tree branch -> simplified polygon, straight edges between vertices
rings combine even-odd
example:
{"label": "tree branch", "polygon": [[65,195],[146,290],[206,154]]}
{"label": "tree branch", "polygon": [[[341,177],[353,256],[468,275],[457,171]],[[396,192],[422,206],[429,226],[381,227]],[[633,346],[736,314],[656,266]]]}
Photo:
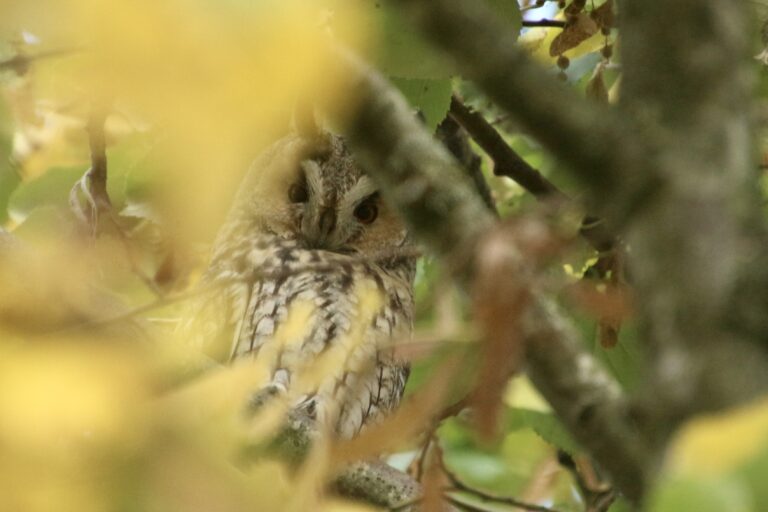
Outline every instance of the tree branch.
{"label": "tree branch", "polygon": [[441,141],[456,159],[466,170],[470,177],[473,181],[478,192],[487,206],[492,212],[496,213],[496,207],[489,187],[481,170],[482,161],[480,157],[474,152],[469,142],[467,135],[460,124],[449,115],[437,127],[436,137]]}
{"label": "tree branch", "polygon": [[28,70],[32,63],[46,59],[65,56],[78,52],[80,48],[63,48],[39,52],[32,55],[28,55],[20,53],[10,58],[0,62],[0,72],[8,70],[12,70],[19,75],[24,75]]}
{"label": "tree branch", "polygon": [[[641,330],[651,342],[651,367],[643,431],[651,437],[654,450],[661,450],[672,428],[694,413],[734,405],[768,389],[768,358],[756,303],[746,312],[734,311],[731,304],[737,301],[755,257],[768,262],[767,250],[759,246],[765,230],[756,199],[747,103],[748,93],[746,5],[720,0],[683,0],[672,5],[664,0],[622,3],[624,82],[622,92],[623,112],[586,100],[558,82],[515,45],[516,33],[495,17],[483,3],[466,0],[401,1],[404,10],[410,11],[430,38],[454,57],[462,73],[477,82],[492,99],[509,111],[524,128],[556,156],[562,159],[586,188],[591,207],[613,223],[626,228],[632,254],[633,283],[637,290]],[[671,17],[685,21],[685,30],[666,31],[657,20]],[[762,272],[756,292],[760,297],[768,297],[768,273]],[[705,47],[713,53],[696,60]]]}
{"label": "tree branch", "polygon": [[[749,104],[750,63],[747,4],[722,0],[648,0],[641,5],[628,1],[622,2],[622,106],[668,141],[658,153],[656,173],[663,179],[654,201],[648,202],[628,226],[627,239],[633,249],[632,269],[641,326],[649,343],[652,373],[647,389],[648,415],[657,415],[658,425],[674,425],[692,413],[730,406],[768,390],[768,354],[765,343],[764,305],[768,295],[768,273],[754,270],[768,259],[762,210],[758,200]],[[684,29],[670,32],[659,27],[660,16],[686,21]],[[707,47],[707,58],[695,58]],[[748,292],[749,305],[741,298]]]}
{"label": "tree branch", "polygon": [[558,188],[532,167],[509,146],[496,129],[487,122],[481,114],[464,105],[458,97],[454,95],[451,100],[449,115],[462,125],[483,150],[494,160],[494,167],[493,171],[495,175],[508,177],[518,183],[526,190],[538,198],[547,197],[566,197]]}
{"label": "tree branch", "polygon": [[[451,100],[449,115],[462,125],[483,150],[490,156],[494,163],[494,174],[498,176],[504,176],[513,180],[539,199],[552,198],[570,201],[572,200],[560,190],[538,171],[532,167],[510,147],[494,127],[479,113],[466,106],[454,95]],[[616,244],[614,236],[608,232],[603,221],[594,217],[588,216],[583,221],[580,233],[598,252],[606,252],[612,250]]]}
{"label": "tree branch", "polygon": [[566,25],[566,21],[558,20],[543,19],[539,20],[522,20],[522,27],[547,27],[564,28]]}
{"label": "tree branch", "polygon": [[[516,43],[517,33],[494,15],[484,3],[465,0],[421,0],[416,2],[399,0],[403,8],[411,13],[432,40],[454,57],[463,75],[474,80],[498,105],[506,109],[524,129],[538,140],[554,155],[562,159],[579,179],[589,187],[593,206],[602,206],[606,193],[616,196],[620,192],[629,192],[626,196],[616,197],[619,210],[608,214],[600,213],[618,223],[656,188],[657,176],[652,172],[637,173],[637,162],[646,162],[652,153],[648,141],[638,136],[639,130],[612,108],[585,99],[557,80],[554,76],[532,60]],[[630,181],[633,187],[623,186]]]}
{"label": "tree branch", "polygon": [[[338,72],[349,77],[360,103],[340,113],[346,136],[359,161],[379,184],[386,199],[399,208],[413,233],[452,269],[463,283],[468,284],[473,274],[473,262],[481,237],[492,229],[494,220],[460,167],[414,118],[402,96],[376,72],[368,68],[352,55],[340,50]],[[522,335],[526,343],[528,369],[534,381],[575,436],[596,458],[630,499],[639,500],[647,481],[647,457],[626,413],[627,409],[618,386],[584,349],[573,330],[550,304],[535,296],[522,321]],[[528,261],[512,246],[507,254],[512,261]]]}

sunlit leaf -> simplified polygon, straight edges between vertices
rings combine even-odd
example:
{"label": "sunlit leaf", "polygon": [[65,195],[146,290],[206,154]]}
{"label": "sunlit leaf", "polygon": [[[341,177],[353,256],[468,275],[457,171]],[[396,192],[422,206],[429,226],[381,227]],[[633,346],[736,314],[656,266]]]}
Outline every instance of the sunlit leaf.
{"label": "sunlit leaf", "polygon": [[508,408],[506,415],[506,426],[508,430],[513,430],[521,428],[530,428],[539,435],[543,439],[554,446],[562,449],[569,453],[577,453],[581,451],[580,447],[576,443],[568,433],[559,420],[552,413],[520,408]]}
{"label": "sunlit leaf", "polygon": [[752,506],[750,498],[745,486],[737,480],[686,478],[688,479],[675,479],[664,482],[654,491],[647,509],[652,512],[677,512],[687,510],[702,512],[720,512],[726,510],[730,512],[748,512],[757,511]]}
{"label": "sunlit leaf", "polygon": [[736,468],[768,446],[768,400],[762,399],[752,404],[718,414],[698,417],[690,421],[681,429],[673,443],[670,457],[670,461],[677,470],[692,474],[722,474]]}
{"label": "sunlit leaf", "polygon": [[437,126],[445,117],[449,108],[452,91],[452,84],[450,80],[409,79],[394,78],[392,81],[400,90],[412,106],[424,116],[426,123],[430,130],[434,130]]}
{"label": "sunlit leaf", "polygon": [[569,50],[575,47],[593,35],[598,32],[598,27],[594,20],[586,13],[581,13],[576,16],[574,22],[567,24],[563,31],[555,37],[550,46],[549,50],[550,56],[560,55]]}

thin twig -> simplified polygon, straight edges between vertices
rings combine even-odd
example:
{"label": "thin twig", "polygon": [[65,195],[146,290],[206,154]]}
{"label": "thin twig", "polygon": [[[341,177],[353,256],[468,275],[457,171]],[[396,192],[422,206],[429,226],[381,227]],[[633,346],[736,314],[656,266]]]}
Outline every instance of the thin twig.
{"label": "thin twig", "polygon": [[91,167],[87,172],[87,178],[89,191],[95,203],[97,211],[99,211],[111,209],[111,202],[108,195],[107,188],[107,165],[106,148],[105,125],[107,114],[107,109],[103,106],[98,106],[93,108],[92,112],[88,120],[87,129],[89,140],[91,159]]}
{"label": "thin twig", "polygon": [[[90,326],[99,326],[128,320],[155,309],[196,297],[210,291],[227,286],[231,281],[237,279],[233,278],[231,280],[210,282],[197,287],[191,291],[174,295],[161,296],[156,300],[112,317],[93,319],[65,328],[65,330]],[[254,281],[269,279],[275,280],[306,272],[319,272],[331,270],[338,268],[339,262],[330,263],[308,263],[289,268],[267,269],[257,269],[252,277]],[[402,257],[417,257],[421,254],[415,250],[396,250],[380,252],[371,256],[360,256],[354,255],[350,257],[353,262],[366,262],[371,263],[380,262],[383,258]]]}
{"label": "thin twig", "polygon": [[71,190],[69,199],[71,208],[81,222],[90,227],[92,236],[96,237],[99,226],[99,218],[103,214],[115,230],[123,246],[132,272],[157,296],[161,296],[162,292],[153,279],[142,270],[131,246],[128,236],[120,224],[118,217],[113,208],[107,188],[108,170],[108,162],[106,152],[105,122],[109,111],[108,102],[103,101],[93,105],[86,127],[89,142],[91,166]]}
{"label": "thin twig", "polygon": [[55,332],[59,333],[81,328],[103,326],[130,320],[150,311],[176,303],[191,299],[213,289],[220,288],[222,284],[216,283],[208,286],[197,288],[189,292],[173,295],[163,296],[151,302],[126,311],[118,315],[99,319],[92,319],[72,325],[66,327]]}
{"label": "thin twig", "polygon": [[467,131],[483,150],[487,152],[494,162],[494,174],[498,176],[505,176],[512,179],[533,195],[539,197],[564,197],[564,194],[538,171],[532,167],[509,146],[496,129],[492,127],[482,115],[463,104],[458,97],[454,95],[451,100],[449,114]]}
{"label": "thin twig", "polygon": [[[486,153],[490,156],[494,163],[494,175],[510,178],[536,197],[542,199],[548,199],[553,198],[571,202],[570,198],[538,171],[531,166],[506,142],[498,131],[478,112],[466,106],[455,94],[451,100],[449,113],[470,135]],[[602,253],[611,251],[616,245],[614,237],[608,233],[602,220],[591,216],[586,216],[579,232],[597,251]]]}
{"label": "thin twig", "polygon": [[[445,466],[444,461],[440,460],[442,470],[453,486],[445,490],[448,492],[455,491],[463,491],[478,497],[484,501],[505,504],[514,507],[533,512],[559,512],[555,509],[540,505],[530,503],[510,497],[495,495],[479,489],[474,488],[465,483],[454,473]],[[453,504],[474,510],[481,511],[485,509],[480,509],[460,501],[450,495],[446,495],[447,500]]]}
{"label": "thin twig", "polygon": [[3,61],[0,61],[0,71],[12,70],[21,75],[25,73],[31,64],[37,61],[45,59],[69,55],[77,52],[81,50],[80,48],[63,48],[40,52],[32,55],[26,55],[22,53]]}
{"label": "thin twig", "polygon": [[437,128],[436,136],[455,157],[462,165],[474,183],[478,192],[489,209],[496,215],[498,215],[490,188],[482,172],[482,159],[475,153],[470,144],[467,131],[451,116],[447,115]]}
{"label": "thin twig", "polygon": [[[531,512],[558,512],[558,510],[550,507],[529,503],[510,497],[494,495],[478,489],[470,487],[463,483],[459,486],[453,482],[455,487],[446,489],[447,492],[456,491],[462,491],[473,495],[484,501],[503,504]],[[482,512],[486,510],[481,508],[474,507],[449,495],[446,496],[448,501],[455,505]]]}
{"label": "thin twig", "polygon": [[547,27],[564,28],[566,25],[566,21],[545,19],[539,20],[522,20],[522,27]]}
{"label": "thin twig", "polygon": [[616,498],[616,494],[612,487],[607,483],[602,483],[602,485],[596,485],[584,478],[576,462],[571,455],[562,450],[558,450],[557,459],[559,464],[570,473],[585,503],[585,512],[606,512],[610,507]]}

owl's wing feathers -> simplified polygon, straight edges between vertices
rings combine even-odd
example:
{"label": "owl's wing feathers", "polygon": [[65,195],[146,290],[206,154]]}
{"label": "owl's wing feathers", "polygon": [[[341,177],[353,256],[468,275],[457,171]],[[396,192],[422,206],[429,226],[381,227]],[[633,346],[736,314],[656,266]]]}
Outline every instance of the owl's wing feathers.
{"label": "owl's wing feathers", "polygon": [[216,361],[224,363],[230,360],[229,351],[233,343],[239,336],[243,323],[243,311],[251,294],[251,285],[241,279],[230,278],[218,280],[204,279],[199,288],[199,293],[188,307],[179,331],[185,336],[185,343],[195,351],[206,355]]}
{"label": "owl's wing feathers", "polygon": [[[272,387],[286,393],[300,372],[325,372],[312,388],[295,397],[297,406],[313,418],[334,423],[341,436],[353,436],[364,424],[395,407],[402,393],[408,369],[406,364],[393,361],[391,348],[393,343],[409,336],[411,329],[412,296],[409,283],[388,274],[377,267],[343,255],[282,247],[278,249],[256,249],[249,255],[250,263],[259,263],[260,277],[250,289],[250,295],[239,310],[242,316],[233,323],[235,335],[231,353],[233,358],[255,353],[267,360],[273,375]],[[382,296],[381,304],[361,327],[359,296],[352,289],[365,278],[376,284]],[[276,336],[278,329],[286,323],[293,307],[298,303],[311,304],[311,312],[301,328],[286,337],[283,332]],[[323,359],[336,361],[331,369],[321,368]]]}

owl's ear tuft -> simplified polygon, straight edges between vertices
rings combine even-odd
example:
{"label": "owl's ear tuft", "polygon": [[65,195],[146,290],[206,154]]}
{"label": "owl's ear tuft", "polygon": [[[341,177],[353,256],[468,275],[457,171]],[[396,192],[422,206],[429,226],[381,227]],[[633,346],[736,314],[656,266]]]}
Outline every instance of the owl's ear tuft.
{"label": "owl's ear tuft", "polygon": [[323,131],[318,124],[315,115],[314,109],[311,103],[304,101],[300,101],[296,103],[293,116],[293,121],[296,133],[302,138],[313,139],[323,138]]}
{"label": "owl's ear tuft", "polygon": [[326,131],[318,124],[312,103],[304,101],[298,101],[295,106],[293,118],[295,132],[301,138],[312,142],[311,158],[316,158],[324,156],[330,150],[330,134]]}

